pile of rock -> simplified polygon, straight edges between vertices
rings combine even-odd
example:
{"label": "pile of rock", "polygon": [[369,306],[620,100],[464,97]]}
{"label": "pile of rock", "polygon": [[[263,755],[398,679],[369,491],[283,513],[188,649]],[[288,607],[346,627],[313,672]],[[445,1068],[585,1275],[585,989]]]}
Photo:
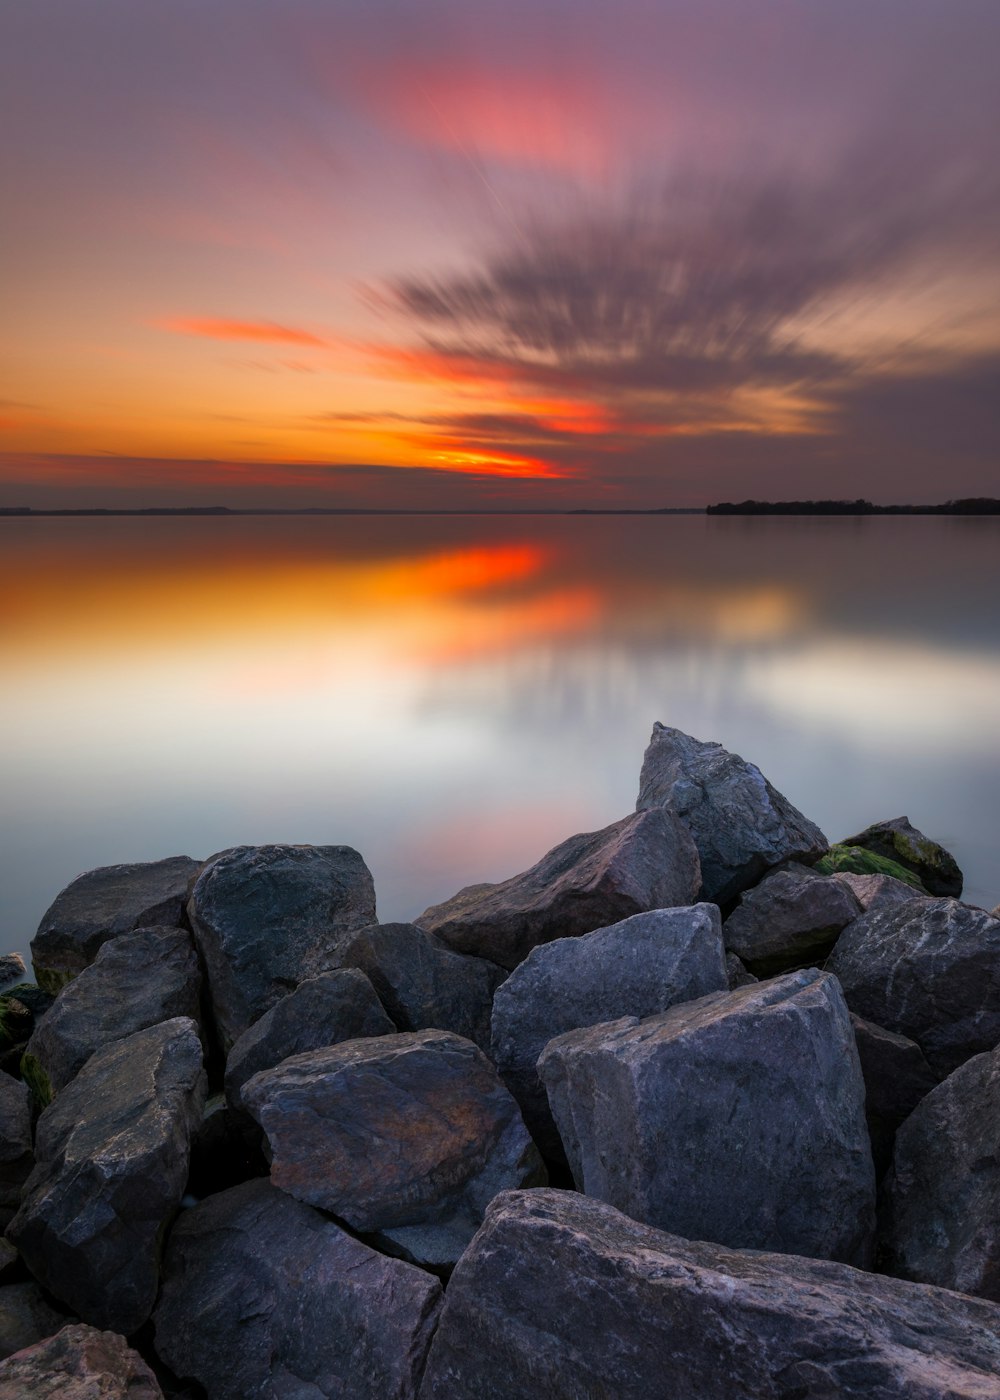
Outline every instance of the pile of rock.
{"label": "pile of rock", "polygon": [[408,924],[377,924],[372,876],[350,847],[239,847],[200,863],[184,858],[89,872],[56,898],[31,945],[37,982],[0,997],[4,1055],[0,1084],[0,1355],[0,1400],[13,1396],[404,1397],[755,1397],[1000,1397],[1000,918],[960,902],[961,877],[950,855],[901,819],[871,827],[836,848],[750,765],[722,748],[657,724],[643,766],[636,812],[599,832],[569,838],[520,876],[467,888]]}

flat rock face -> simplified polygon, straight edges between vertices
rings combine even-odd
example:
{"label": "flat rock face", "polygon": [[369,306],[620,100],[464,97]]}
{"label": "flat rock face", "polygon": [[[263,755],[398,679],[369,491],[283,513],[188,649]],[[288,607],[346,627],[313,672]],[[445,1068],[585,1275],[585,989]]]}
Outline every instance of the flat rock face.
{"label": "flat rock face", "polygon": [[886,1180],[887,1211],[883,1242],[886,1268],[900,1276],[1000,1301],[1000,1154],[997,1147],[1000,1118],[1000,1049],[968,1060],[925,1097],[898,1131],[892,1168]]}
{"label": "flat rock face", "polygon": [[483,1053],[474,1044],[450,1033],[431,1030],[350,1042],[292,1058],[254,1077],[243,1089],[243,1103],[262,1126],[271,1148],[273,1182],[296,1198],[336,1214],[355,1230],[368,1231],[461,1218],[466,1224],[465,1239],[471,1238],[490,1199],[501,1190],[544,1182],[545,1174],[516,1104]]}
{"label": "flat rock face", "polygon": [[844,845],[861,847],[893,861],[914,874],[929,893],[936,896],[960,898],[963,887],[963,875],[953,856],[942,846],[926,837],[911,824],[906,816],[873,824],[857,835],[846,839]]}
{"label": "flat rock face", "polygon": [[0,1360],[52,1336],[71,1320],[52,1307],[36,1284],[29,1280],[0,1287]]}
{"label": "flat rock face", "polygon": [[0,1400],[163,1400],[163,1394],[152,1372],[138,1354],[130,1349],[124,1337],[80,1324],[65,1326],[55,1335],[14,1355],[0,1365]]}
{"label": "flat rock face", "polygon": [[864,914],[843,931],[826,966],[840,981],[849,1007],[858,1015],[916,1041],[938,1077],[945,1076],[970,1056],[992,1049],[1000,1040],[1000,921],[980,910],[953,900],[924,897]]}
{"label": "flat rock face", "polygon": [[877,1176],[881,1177],[890,1164],[895,1136],[899,1127],[938,1082],[919,1046],[914,1042],[851,1013],[866,1093],[865,1110]]}
{"label": "flat rock face", "polygon": [[373,926],[357,936],[344,955],[345,964],[361,968],[371,980],[381,1000],[401,1032],[433,1028],[451,1031],[475,1042],[488,1053],[490,1046],[490,1019],[494,992],[507,975],[506,970],[485,959],[458,953],[414,924],[393,923]]}
{"label": "flat rock face", "polygon": [[34,1276],[85,1321],[129,1335],[147,1319],[157,1295],[159,1236],[178,1206],[187,1178],[190,1136],[201,1115],[205,1085],[197,1026],[189,1019],[179,1017],[112,1043],[97,1052],[38,1120],[35,1148],[37,1164],[26,1184],[21,1207],[8,1232]]}
{"label": "flat rock face", "polygon": [[650,911],[579,937],[559,939],[535,949],[498,989],[494,1003],[492,1057],[522,1109],[530,1133],[550,1156],[562,1151],[536,1063],[547,1042],[561,1033],[625,1016],[646,1017],[728,986],[718,907],[706,903],[691,907]]}
{"label": "flat rock face", "polygon": [[850,1019],[836,980],[810,969],[685,1004],[643,1022],[630,1018],[557,1037],[543,1051],[538,1067],[578,1188],[636,1218],[691,1239],[707,1239],[734,1246],[868,1263],[874,1220],[874,1172],[864,1114],[864,1087]]}
{"label": "flat rock face", "polygon": [[188,856],[177,856],[155,862],[127,864],[104,867],[82,874],[59,894],[43,917],[30,949],[38,983],[53,994],[93,961],[100,946],[109,939],[138,928],[158,926],[175,927],[183,925],[185,903],[190,885],[202,865]]}
{"label": "flat rock face", "polygon": [[360,855],[349,846],[267,846],[234,848],[210,860],[194,886],[187,912],[204,961],[217,1028],[225,1050],[258,1018],[301,981],[340,966],[340,953],[351,935],[375,920],[375,893],[371,875]]}
{"label": "flat rock face", "polygon": [[154,1316],[156,1351],[177,1375],[199,1381],[214,1400],[248,1400],[252,1397],[336,1397],[340,1400],[410,1400],[415,1397],[441,1300],[440,1283],[419,1269],[376,1253],[314,1210],[265,1182],[250,1182],[210,1198],[182,1215],[170,1236],[164,1262],[164,1287]]}
{"label": "flat rock face", "polygon": [[482,957],[511,970],[536,946],[557,938],[577,936],[650,909],[692,904],[701,880],[696,847],[683,824],[671,813],[658,810],[633,814],[595,833],[576,835],[552,849],[533,868],[501,883],[468,886],[443,904],[429,908],[415,922],[460,952]]}
{"label": "flat rock face", "polygon": [[745,1254],[711,1244],[687,1242],[634,1222],[606,1205],[573,1194],[546,1190],[506,1194],[491,1205],[485,1224],[454,1272],[428,1360],[421,1400],[509,1400],[513,1396],[565,1400],[862,1400],[996,1400],[1000,1393],[1000,1309],[979,1300],[860,1272],[843,1265],[768,1254]]}
{"label": "flat rock face", "polygon": [[352,968],[328,972],[306,980],[285,996],[239,1037],[228,1056],[225,1077],[226,1095],[232,1105],[240,1107],[242,1086],[256,1073],[272,1067],[288,1057],[347,1040],[395,1033],[396,1028],[383,1007],[369,979],[359,970]]}
{"label": "flat rock face", "polygon": [[69,1082],[97,1049],[106,1044],[175,1017],[200,1018],[201,972],[190,934],[184,929],[162,927],[139,929],[102,944],[92,964],[63,989],[30,1038],[26,1051],[47,1078],[53,1095]]}
{"label": "flat rock face", "polygon": [[724,922],[723,933],[726,949],[737,954],[750,970],[760,976],[768,976],[796,967],[818,964],[824,960],[843,928],[861,913],[861,905],[851,889],[836,879],[815,875],[805,867],[796,866],[769,874],[754,888],[743,893],[736,907]]}
{"label": "flat rock face", "polygon": [[714,742],[702,742],[678,730],[656,723],[642,764],[637,811],[666,807],[677,815],[692,834],[700,856],[702,881],[699,899],[724,905],[758,881],[767,869],[789,859],[818,857],[829,847],[825,835],[765,779],[758,768]]}
{"label": "flat rock face", "polygon": [[8,1074],[0,1072],[0,1209],[16,1208],[20,1201],[22,1187],[33,1165],[31,1110],[31,1096],[27,1085]]}

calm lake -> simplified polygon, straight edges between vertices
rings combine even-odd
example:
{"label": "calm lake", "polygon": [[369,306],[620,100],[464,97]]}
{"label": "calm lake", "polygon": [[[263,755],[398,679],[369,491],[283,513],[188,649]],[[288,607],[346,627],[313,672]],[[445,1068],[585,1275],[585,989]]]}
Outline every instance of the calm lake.
{"label": "calm lake", "polygon": [[527,866],[566,835],[603,826],[633,809],[643,750],[655,719],[722,742],[752,761],[833,839],[901,813],[952,850],[966,873],[966,899],[992,908],[1000,895],[1000,520],[923,518],[467,517],[0,519],[0,674],[2,678],[0,950],[24,950],[50,899],[78,872],[99,865],[266,842],[346,843],[360,850],[374,873],[381,919],[409,919],[466,883],[503,878]]}

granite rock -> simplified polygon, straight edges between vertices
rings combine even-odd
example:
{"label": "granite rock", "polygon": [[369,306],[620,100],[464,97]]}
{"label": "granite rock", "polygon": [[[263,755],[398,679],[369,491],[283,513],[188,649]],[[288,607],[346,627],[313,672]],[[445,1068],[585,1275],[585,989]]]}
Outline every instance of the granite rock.
{"label": "granite rock", "polygon": [[753,974],[733,952],[727,952],[725,958],[728,986],[730,990],[735,990],[741,987],[757,983],[760,979]]}
{"label": "granite rock", "polygon": [[847,886],[857,899],[864,913],[872,912],[918,898],[926,897],[926,891],[916,889],[913,885],[885,874],[860,874],[849,871],[840,871],[830,877]]}
{"label": "granite rock", "polygon": [[851,890],[841,881],[813,874],[808,868],[793,864],[767,875],[756,887],[744,892],[722,928],[726,950],[736,953],[746,966],[758,976],[768,976],[797,967],[822,964],[843,928],[861,913],[861,905]]}
{"label": "granite rock", "polygon": [[851,1013],[851,1017],[866,1091],[865,1110],[877,1176],[881,1178],[890,1164],[895,1136],[899,1127],[938,1082],[918,1045],[910,1040]]}
{"label": "granite rock", "polygon": [[893,861],[914,874],[926,890],[933,896],[960,898],[963,888],[963,876],[954,858],[944,847],[925,836],[910,824],[908,817],[903,816],[873,824],[857,835],[845,839],[843,844],[863,848]]}
{"label": "granite rock", "polygon": [[163,1394],[152,1371],[121,1335],[80,1324],[64,1326],[56,1335],[18,1352],[0,1364],[0,1400],[163,1400]]}

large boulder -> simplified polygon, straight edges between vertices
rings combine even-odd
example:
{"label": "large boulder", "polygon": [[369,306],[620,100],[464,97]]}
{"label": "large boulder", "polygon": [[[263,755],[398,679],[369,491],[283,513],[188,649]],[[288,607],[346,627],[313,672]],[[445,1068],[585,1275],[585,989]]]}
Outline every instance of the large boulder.
{"label": "large boulder", "polygon": [[445,943],[414,924],[394,923],[371,926],[356,937],[344,954],[344,964],[360,968],[370,978],[382,1002],[399,1030],[446,1029],[473,1041],[488,1053],[490,1046],[490,1021],[494,992],[507,975],[506,970],[485,959],[457,953]]}
{"label": "large boulder", "polygon": [[25,1348],[51,1337],[71,1320],[52,1306],[34,1281],[27,1280],[0,1287],[0,1360]]}
{"label": "large boulder", "polygon": [[238,846],[208,861],[193,889],[187,912],[205,965],[216,1023],[225,1051],[258,1018],[301,981],[340,966],[340,953],[352,934],[375,920],[375,893],[371,875],[360,855],[349,846]]}
{"label": "large boulder", "polygon": [[436,1279],[409,1265],[376,1253],[318,1212],[261,1180],[216,1195],[183,1214],[170,1236],[164,1262],[164,1287],[154,1315],[156,1351],[177,1375],[199,1381],[213,1400],[247,1400],[251,1397],[335,1397],[339,1400],[413,1400],[440,1305],[441,1289]]}
{"label": "large boulder", "polygon": [[91,963],[104,942],[136,928],[158,926],[178,927],[184,923],[184,907],[190,888],[201,863],[186,856],[177,856],[154,862],[125,864],[95,869],[79,876],[59,894],[42,919],[30,949],[38,983],[53,994]]}
{"label": "large boulder", "polygon": [[682,1240],[635,1222],[606,1205],[574,1194],[545,1190],[505,1194],[494,1202],[481,1229],[451,1279],[427,1364],[421,1400],[506,1400],[544,1396],[546,1400],[809,1400],[994,1400],[1000,1395],[1000,1310],[987,1302],[857,1271],[841,1264],[739,1251]]}
{"label": "large boulder", "polygon": [[896,1131],[938,1081],[919,1046],[910,1040],[851,1013],[866,1094],[865,1109],[877,1177],[881,1178],[890,1164]]}
{"label": "large boulder", "polygon": [[921,884],[931,895],[960,898],[963,888],[963,875],[954,858],[944,847],[925,836],[910,824],[908,817],[903,816],[873,824],[857,835],[845,838],[844,845],[863,848],[896,863],[917,877]]}
{"label": "large boulder", "polygon": [[689,1238],[865,1264],[869,1259],[874,1220],[874,1172],[864,1114],[864,1087],[850,1017],[835,979],[814,969],[684,1003],[646,1021],[631,1018],[568,1033],[551,1041],[537,1064],[578,1188],[638,1219]]}
{"label": "large boulder", "polygon": [[228,1056],[225,1074],[225,1089],[228,1100],[235,1107],[240,1107],[242,1086],[254,1075],[292,1056],[347,1040],[395,1033],[396,1028],[387,1014],[369,979],[358,968],[333,970],[302,982],[295,990],[286,995],[239,1037]]}
{"label": "large boulder", "polygon": [[993,1048],[1000,1040],[1000,921],[981,910],[954,900],[923,897],[863,914],[843,931],[826,965],[840,981],[852,1012],[917,1042],[938,1077],[943,1077],[971,1056]]}
{"label": "large boulder", "polygon": [[535,1063],[547,1043],[558,1034],[625,1016],[647,1017],[728,986],[718,907],[709,903],[690,907],[650,911],[579,937],[559,939],[534,949],[498,990],[494,1001],[492,1047],[493,1059],[520,1106],[530,1133],[549,1156],[561,1154],[561,1146]]}
{"label": "large boulder", "polygon": [[10,1075],[0,1072],[0,1214],[5,1225],[11,1216],[6,1213],[15,1210],[19,1204],[23,1186],[33,1166],[31,1107],[31,1094],[26,1084]]}
{"label": "large boulder", "polygon": [[128,1346],[125,1337],[80,1324],[67,1325],[54,1335],[13,1355],[0,1364],[0,1400],[163,1400],[163,1393],[153,1373],[139,1355]]}
{"label": "large boulder", "polygon": [[460,952],[485,958],[511,970],[536,946],[561,937],[576,936],[651,909],[690,904],[695,899],[701,880],[697,850],[685,827],[672,813],[656,810],[633,814],[597,832],[573,836],[550,851],[532,868],[499,884],[482,884],[466,887],[445,903],[429,908],[415,922]]}
{"label": "large boulder", "polygon": [[758,768],[714,742],[705,742],[656,722],[642,765],[637,811],[665,807],[677,815],[692,833],[700,857],[702,880],[699,899],[726,905],[745,889],[757,883],[766,870],[788,859],[815,859],[829,847],[825,835],[766,780]]}
{"label": "large boulder", "polygon": [[751,971],[762,977],[798,967],[821,964],[844,927],[861,913],[861,905],[851,889],[838,880],[814,874],[809,868],[791,862],[788,867],[769,874],[754,888],[744,892],[722,928],[726,949],[735,953]]}
{"label": "large boulder", "polygon": [[543,1183],[546,1174],[516,1104],[484,1054],[473,1043],[447,1032],[430,1030],[349,1042],[297,1056],[255,1076],[243,1088],[243,1102],[264,1129],[272,1156],[272,1181],[298,1199],[331,1212],[360,1232],[431,1223],[454,1222],[465,1243],[477,1229],[486,1205],[500,1190]]}
{"label": "large boulder", "polygon": [[29,1039],[25,1053],[34,1062],[27,1068],[33,1083],[41,1088],[41,1100],[46,1103],[75,1076],[94,1052],[106,1044],[175,1017],[200,1018],[201,972],[189,931],[180,928],[158,927],[136,930],[102,944],[93,962],[62,990]]}
{"label": "large boulder", "polygon": [[897,1133],[892,1169],[886,1180],[887,1209],[883,1233],[884,1264],[888,1271],[906,1278],[1000,1301],[1000,1049],[973,1057],[925,1096]]}
{"label": "large boulder", "polygon": [[26,1184],[21,1206],[8,1231],[35,1278],[86,1322],[129,1335],[148,1318],[157,1294],[160,1239],[181,1198],[187,1177],[190,1135],[200,1118],[205,1089],[201,1045],[194,1021],[178,1018],[138,1032],[99,1049],[39,1119],[36,1134],[36,1165]]}

